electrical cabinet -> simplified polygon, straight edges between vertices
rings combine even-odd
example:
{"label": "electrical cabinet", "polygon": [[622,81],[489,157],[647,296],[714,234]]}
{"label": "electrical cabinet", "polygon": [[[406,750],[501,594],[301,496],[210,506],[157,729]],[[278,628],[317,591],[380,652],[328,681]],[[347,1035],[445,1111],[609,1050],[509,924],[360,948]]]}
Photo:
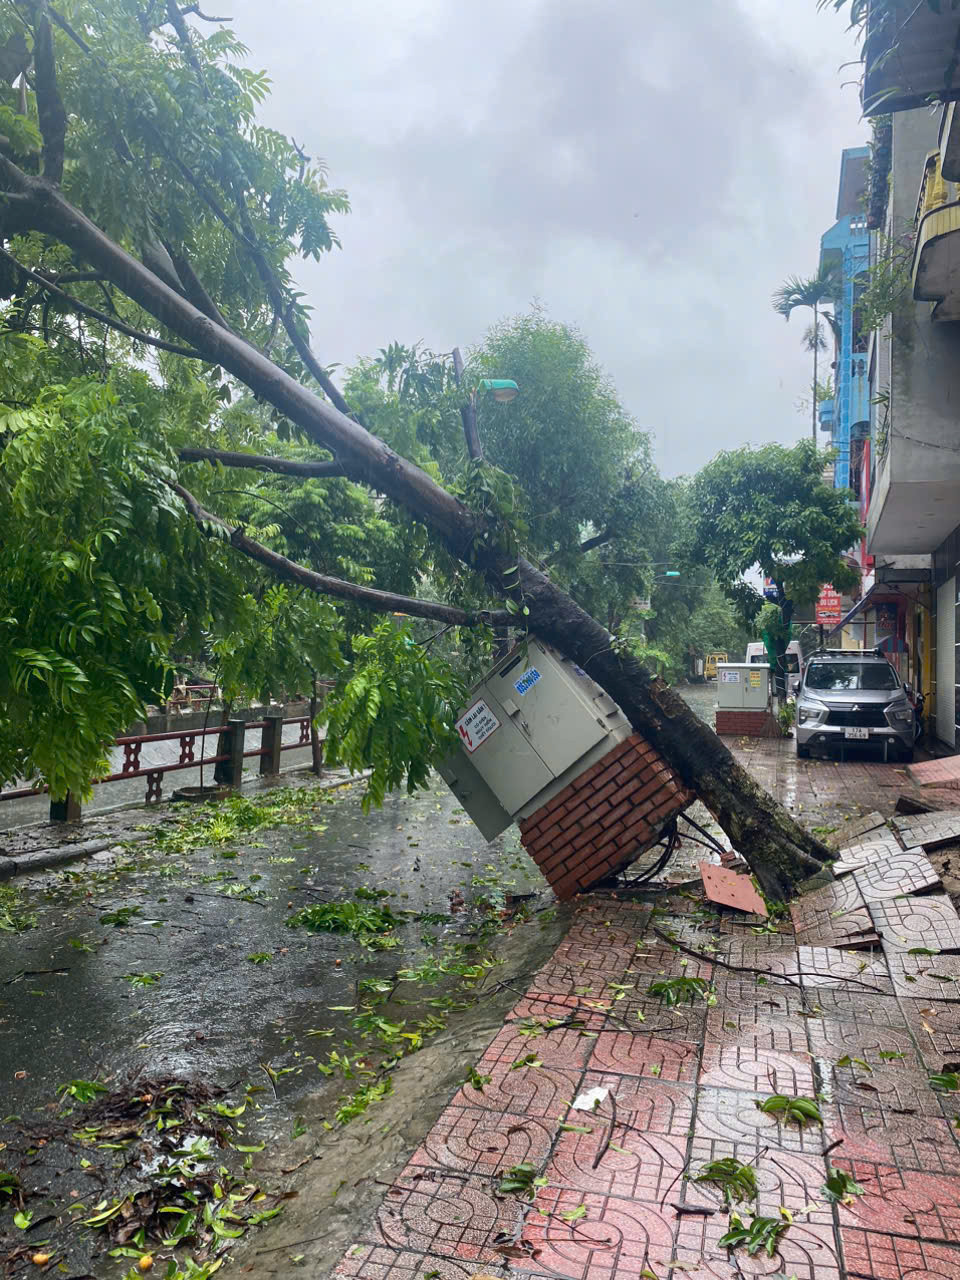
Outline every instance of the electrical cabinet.
{"label": "electrical cabinet", "polygon": [[770,672],[767,664],[719,663],[717,680],[718,708],[722,710],[746,709],[753,710],[764,710],[769,706],[770,686]]}
{"label": "electrical cabinet", "polygon": [[438,770],[487,839],[491,839],[519,817],[527,816],[633,731],[619,706],[577,666],[538,639],[530,638],[524,648],[515,648],[499,662],[474,689],[457,722],[461,746]]}

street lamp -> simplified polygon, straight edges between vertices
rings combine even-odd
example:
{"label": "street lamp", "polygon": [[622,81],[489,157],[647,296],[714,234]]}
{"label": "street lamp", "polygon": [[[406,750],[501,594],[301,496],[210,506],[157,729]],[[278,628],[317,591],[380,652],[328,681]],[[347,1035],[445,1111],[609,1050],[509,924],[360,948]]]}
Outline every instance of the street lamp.
{"label": "street lamp", "polygon": [[480,381],[477,388],[472,394],[475,398],[477,391],[481,390],[491,393],[494,400],[501,403],[510,403],[519,393],[519,386],[513,379],[491,379],[485,378]]}
{"label": "street lamp", "polygon": [[[469,457],[474,460],[483,460],[483,454],[480,442],[477,419],[477,400],[478,392],[483,391],[491,394],[493,399],[502,403],[510,403],[519,393],[519,385],[513,379],[503,379],[483,378],[471,392],[467,403],[461,406],[461,415]],[[454,348],[452,355],[455,378],[458,388],[461,384],[464,367],[459,348]]]}

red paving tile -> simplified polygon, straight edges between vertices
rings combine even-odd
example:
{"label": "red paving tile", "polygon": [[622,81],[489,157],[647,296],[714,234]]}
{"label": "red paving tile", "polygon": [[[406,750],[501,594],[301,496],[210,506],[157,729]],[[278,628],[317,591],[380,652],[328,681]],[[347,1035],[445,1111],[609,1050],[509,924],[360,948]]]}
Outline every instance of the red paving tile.
{"label": "red paving tile", "polygon": [[812,1065],[808,1057],[758,1046],[752,1042],[734,1040],[727,1043],[712,1043],[704,1046],[701,1071],[698,1080],[699,1085],[705,1087],[743,1089],[762,1094],[782,1094],[794,1096],[811,1096],[816,1092]]}
{"label": "red paving tile", "polygon": [[519,1239],[523,1223],[523,1207],[517,1199],[495,1196],[488,1182],[478,1179],[426,1173],[421,1176],[405,1177],[388,1190],[379,1211],[369,1243],[455,1257],[464,1261],[499,1263],[503,1257],[497,1246],[501,1239]]}
{"label": "red paving tile", "polygon": [[893,984],[888,973],[887,964],[882,955],[876,959],[871,957],[877,953],[863,952],[844,952],[829,948],[817,948],[801,946],[797,948],[797,962],[796,969],[800,974],[803,987],[808,991],[815,991],[820,988],[853,986],[870,994],[893,994]]}
{"label": "red paving tile", "polygon": [[533,1056],[546,1067],[567,1069],[576,1072],[584,1067],[596,1042],[591,1038],[582,1034],[580,1029],[562,1028],[542,1030],[538,1027],[520,1029],[514,1024],[509,1024],[502,1029],[482,1056],[485,1063],[500,1062],[513,1066]]}
{"label": "red paving tile", "polygon": [[[581,1090],[586,1091],[595,1088],[605,1088],[615,1097],[617,1122],[652,1136],[659,1135],[688,1136],[692,1125],[694,1094],[692,1084],[678,1084],[651,1079],[643,1079],[612,1073],[587,1071],[583,1078]],[[591,1118],[588,1113],[572,1112],[565,1118],[567,1123],[580,1123]],[[600,1110],[609,1118],[612,1108],[605,1102]]]}
{"label": "red paving tile", "polygon": [[920,787],[934,786],[939,787],[960,787],[960,757],[953,756],[915,763],[908,766],[907,773],[913,783]]}
{"label": "red paving tile", "polygon": [[554,1117],[565,1109],[577,1094],[582,1073],[578,1070],[568,1071],[544,1067],[512,1069],[509,1063],[487,1059],[485,1055],[476,1064],[477,1073],[491,1076],[490,1082],[484,1085],[482,1092],[467,1083],[456,1092],[452,1100],[453,1106],[469,1106],[501,1113],[516,1113],[539,1117]]}
{"label": "red paving tile", "polygon": [[525,1161],[540,1166],[546,1160],[555,1136],[555,1121],[517,1114],[493,1112],[467,1107],[448,1107],[441,1115],[421,1146],[414,1154],[406,1170],[407,1174],[419,1168],[438,1169],[488,1176],[500,1175],[505,1170]]}
{"label": "red paving tile", "polygon": [[897,998],[892,995],[878,995],[865,993],[855,988],[843,989],[818,988],[805,994],[803,1006],[806,1013],[805,1022],[809,1028],[821,1020],[840,1021],[849,1024],[857,1036],[872,1028],[884,1027],[901,1030],[907,1029],[907,1019]]}
{"label": "red paving tile", "polygon": [[683,1192],[680,1177],[687,1163],[687,1135],[646,1135],[636,1132],[620,1119],[612,1131],[612,1148],[606,1145],[611,1121],[609,1105],[594,1115],[570,1114],[567,1123],[590,1132],[562,1131],[544,1173],[551,1185],[657,1204],[674,1188],[678,1200]]}
{"label": "red paving tile", "polygon": [[834,1161],[835,1166],[853,1176],[866,1192],[838,1205],[838,1216],[841,1227],[851,1227],[955,1244],[960,1242],[960,1177],[899,1169],[892,1166],[837,1157]]}
{"label": "red paving tile", "polygon": [[[666,1277],[673,1252],[675,1212],[667,1207],[661,1211],[657,1205],[548,1186],[537,1194],[533,1211],[528,1216],[522,1237],[533,1246],[532,1269],[574,1280],[647,1280],[643,1273],[651,1270],[658,1276]],[[562,1214],[576,1212],[582,1204],[586,1215],[572,1222],[563,1221]]]}
{"label": "red paving tile", "polygon": [[944,953],[960,952],[960,919],[950,899],[944,894],[931,894],[921,897],[898,898],[870,903],[869,912],[874,926],[882,937],[885,950],[905,951],[920,947]]}
{"label": "red paving tile", "polygon": [[864,1160],[905,1169],[960,1175],[960,1150],[955,1129],[945,1116],[922,1116],[914,1113],[904,1114],[865,1100],[862,1105],[852,1103],[826,1108],[824,1112],[824,1144],[829,1145],[842,1141],[835,1153],[835,1159]]}
{"label": "red paving tile", "polygon": [[960,1063],[960,1002],[911,1000],[906,1002],[906,1017],[923,1059],[932,1073],[945,1070],[948,1063]]}
{"label": "red paving tile", "polygon": [[[376,1219],[341,1263],[336,1275],[354,1280],[470,1280],[478,1273],[519,1280],[739,1280],[760,1276],[820,1280],[960,1280],[960,1136],[951,1123],[960,1099],[932,1091],[927,1075],[960,1060],[960,955],[909,956],[910,947],[960,944],[960,923],[937,899],[902,896],[940,887],[927,859],[902,849],[873,814],[836,835],[865,865],[796,905],[793,922],[767,934],[676,894],[658,897],[654,925],[705,956],[693,959],[651,933],[651,906],[599,895],[578,902],[570,931],[475,1066],[491,1080],[480,1090],[464,1083],[388,1192]],[[780,742],[737,748],[754,776],[789,782],[805,821],[832,823],[867,797],[880,815],[891,812],[904,773],[877,764],[796,762]],[[704,1162],[733,1156],[757,1169],[758,1201],[742,1210],[776,1217],[783,1205],[795,1218],[773,1257],[729,1254],[718,1246],[728,1220],[716,1189],[694,1181]],[[773,1093],[820,1097],[824,1125],[800,1128],[759,1111],[757,1103]],[[836,1209],[823,1198],[824,1146],[839,1141],[830,1158],[863,1182],[868,1194]],[[668,1008],[649,986],[667,977],[700,977],[711,982],[717,997]],[[532,1201],[497,1192],[504,1170],[528,1162],[545,1181]],[[887,952],[836,949],[865,923],[885,933]],[[938,839],[952,818],[918,814],[924,822],[904,823],[904,836]],[[572,1099],[589,1087],[610,1091],[596,1112],[572,1111]],[[687,878],[702,849],[683,848],[677,874]],[[707,1217],[676,1213],[680,1203],[717,1209]],[[837,1220],[846,1257],[845,1271],[837,1252]],[[712,957],[752,971],[733,973]]]}
{"label": "red paving tile", "polygon": [[930,957],[910,954],[902,951],[891,951],[888,957],[890,969],[896,993],[903,999],[926,1002],[931,1000],[960,1001],[960,956],[952,955]]}
{"label": "red paving tile", "polygon": [[[853,1071],[857,1078],[880,1083],[885,1075],[909,1071],[926,1078],[922,1062],[908,1029],[862,1027],[851,1018],[837,1019],[822,1018],[809,1021],[807,1028],[811,1053],[838,1074],[843,1071]],[[841,1065],[847,1059],[851,1060],[845,1066]]]}
{"label": "red paving tile", "polygon": [[[744,1163],[756,1159],[762,1149],[793,1152],[801,1154],[819,1156],[823,1148],[820,1125],[807,1125],[802,1128],[794,1124],[781,1124],[775,1116],[760,1111],[755,1103],[770,1096],[769,1092],[704,1088],[698,1091],[691,1150],[699,1163],[734,1156]],[[829,1105],[822,1108],[825,1120],[830,1114]]]}
{"label": "red paving tile", "polygon": [[544,1024],[573,1018],[587,1029],[595,1030],[602,1029],[606,1024],[604,1009],[614,1007],[612,1002],[591,1001],[589,997],[549,995],[531,991],[518,1002],[507,1016],[507,1022],[520,1021],[537,1021]]}
{"label": "red paving tile", "polygon": [[848,1275],[859,1280],[960,1280],[960,1249],[945,1245],[902,1238],[877,1232],[869,1232],[844,1226],[841,1230],[842,1247]]}
{"label": "red paving tile", "polygon": [[900,897],[904,893],[922,894],[942,887],[940,878],[923,852],[909,851],[868,858],[865,868],[852,872],[852,878],[868,902]]}
{"label": "red paving tile", "polygon": [[678,1229],[674,1255],[683,1268],[674,1270],[676,1280],[732,1280],[742,1280],[746,1277],[795,1277],[799,1280],[840,1280],[842,1274],[832,1227],[795,1223],[780,1239],[777,1252],[771,1259],[764,1253],[751,1258],[739,1250],[732,1257],[717,1243],[727,1229],[725,1217],[704,1219],[684,1216]]}

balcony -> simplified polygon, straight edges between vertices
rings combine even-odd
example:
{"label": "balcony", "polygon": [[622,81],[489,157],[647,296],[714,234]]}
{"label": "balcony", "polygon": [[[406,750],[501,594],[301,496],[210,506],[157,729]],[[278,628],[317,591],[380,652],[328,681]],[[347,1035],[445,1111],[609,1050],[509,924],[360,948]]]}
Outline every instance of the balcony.
{"label": "balcony", "polygon": [[863,47],[864,71],[862,97],[864,115],[872,116],[926,107],[933,101],[949,101],[960,99],[960,71],[955,54],[960,33],[960,12],[950,4],[934,4],[932,0],[868,0]]}
{"label": "balcony", "polygon": [[916,300],[935,302],[931,318],[937,321],[954,321],[960,319],[960,204],[960,191],[957,184],[946,180],[941,170],[941,155],[938,149],[926,158],[918,199],[916,220],[917,234],[913,264],[913,295]]}
{"label": "balcony", "polygon": [[834,427],[835,419],[835,400],[831,397],[820,401],[818,407],[819,423],[821,431],[828,432],[832,432]]}

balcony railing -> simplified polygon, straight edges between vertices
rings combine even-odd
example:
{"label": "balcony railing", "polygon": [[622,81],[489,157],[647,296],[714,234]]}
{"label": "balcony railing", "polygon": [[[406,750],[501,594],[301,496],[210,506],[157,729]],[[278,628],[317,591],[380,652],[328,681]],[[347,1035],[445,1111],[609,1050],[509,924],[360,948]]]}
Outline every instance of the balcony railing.
{"label": "balcony railing", "polygon": [[940,150],[929,153],[925,162],[916,209],[916,238],[912,275],[914,300],[934,302],[933,316],[935,320],[960,320],[960,198],[960,184],[946,180],[942,174]]}

